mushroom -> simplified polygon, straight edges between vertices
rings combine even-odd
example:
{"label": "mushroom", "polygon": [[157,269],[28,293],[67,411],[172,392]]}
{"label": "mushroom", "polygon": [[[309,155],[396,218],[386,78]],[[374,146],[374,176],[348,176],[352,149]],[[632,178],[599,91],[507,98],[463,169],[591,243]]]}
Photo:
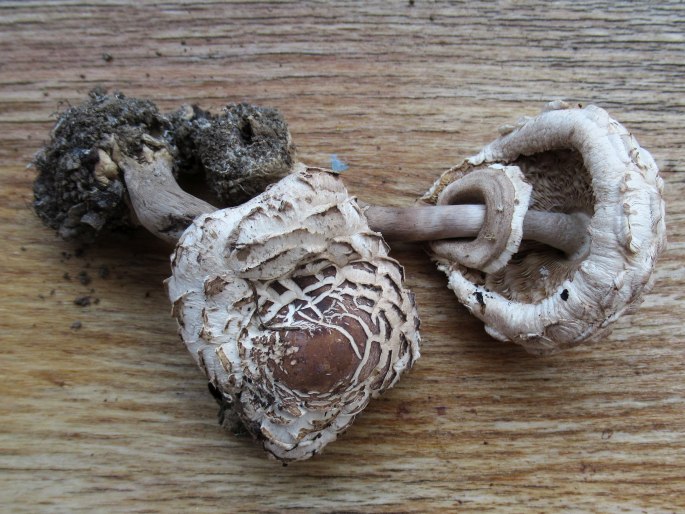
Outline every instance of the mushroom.
{"label": "mushroom", "polygon": [[[182,339],[196,362],[208,377],[210,390],[220,404],[220,422],[234,431],[243,426],[274,457],[284,462],[309,458],[347,429],[370,400],[395,384],[402,373],[419,357],[419,321],[412,293],[403,288],[403,268],[388,256],[388,249],[381,235],[370,230],[361,210],[335,174],[299,164],[292,173],[249,202],[233,208],[218,210],[182,191],[172,177],[169,154],[161,144],[156,150],[148,147],[137,160],[112,150],[112,157],[123,172],[132,205],[140,222],[153,234],[172,243],[180,237],[171,258],[172,276],[165,282]],[[195,220],[183,230],[183,220]]]}
{"label": "mushroom", "polygon": [[[138,100],[94,95],[85,105],[67,110],[59,120],[50,144],[40,155],[40,173],[35,186],[37,207],[52,202],[65,212],[78,210],[76,234],[61,229],[61,236],[82,235],[80,228],[99,193],[98,184],[118,184],[117,208],[128,216],[160,238],[177,246],[172,257],[172,276],[166,283],[181,336],[194,359],[208,377],[210,390],[220,404],[221,424],[236,431],[242,425],[274,457],[285,462],[310,458],[345,430],[372,399],[391,387],[419,356],[418,317],[412,293],[403,287],[403,268],[388,255],[388,249],[381,235],[370,230],[361,209],[333,173],[299,164],[288,170],[291,174],[245,204],[221,210],[183,191],[174,178],[179,141],[193,141],[193,151],[204,157],[203,148],[216,142],[216,134],[201,141],[202,127],[194,127],[193,115],[201,126],[205,115],[188,110],[183,122],[169,123],[148,104],[151,121],[141,118]],[[270,164],[254,170],[262,187],[278,157],[251,157],[238,148],[224,148],[223,155]],[[268,124],[252,113],[253,140],[248,151],[255,151]],[[54,190],[68,183],[78,194],[77,204],[61,203]],[[68,170],[53,165],[80,153],[89,157]],[[254,189],[233,170],[228,188]],[[83,232],[94,237],[107,223],[103,224]],[[99,211],[115,218],[107,205]],[[155,119],[167,128],[155,131]],[[193,136],[173,134],[174,127]],[[45,221],[51,212],[38,209]],[[59,172],[50,177],[50,168]]]}
{"label": "mushroom", "polygon": [[34,163],[39,173],[34,183],[34,210],[44,223],[57,231],[62,238],[90,242],[103,230],[113,230],[134,225],[126,202],[125,186],[119,176],[117,168],[106,153],[99,149],[101,141],[113,137],[117,137],[123,152],[134,154],[138,153],[144,135],[163,134],[171,128],[171,122],[160,113],[152,102],[126,97],[118,93],[107,95],[101,88],[90,92],[90,100],[76,107],[71,107],[61,114],[51,133],[50,141],[35,157]]}
{"label": "mushroom", "polygon": [[[654,161],[627,130],[599,107],[573,108],[562,102],[554,102],[538,117],[524,120],[460,165],[445,172],[422,199],[424,205],[440,205],[470,201],[469,194],[484,197],[499,187],[487,182],[497,168],[508,177],[509,196],[499,204],[491,203],[487,211],[497,210],[502,222],[499,227],[471,242],[435,241],[428,245],[430,254],[449,278],[449,286],[470,312],[485,322],[486,331],[497,340],[516,342],[533,354],[547,354],[585,342],[595,342],[607,336],[616,320],[637,307],[653,284],[652,270],[665,244],[664,204],[661,198],[663,184]],[[533,211],[536,216],[554,216],[567,229],[551,229],[568,239],[568,244],[544,245],[518,235]],[[517,183],[521,178],[532,187],[528,200],[525,187]],[[505,236],[506,245],[494,241]]]}

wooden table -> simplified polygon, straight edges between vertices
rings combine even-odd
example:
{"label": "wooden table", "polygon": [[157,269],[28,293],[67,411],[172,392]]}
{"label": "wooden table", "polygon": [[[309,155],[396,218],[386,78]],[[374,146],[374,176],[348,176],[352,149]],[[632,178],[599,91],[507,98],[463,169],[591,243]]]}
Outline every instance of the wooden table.
{"label": "wooden table", "polygon": [[[685,507],[685,342],[684,313],[685,199],[685,6],[680,2],[458,2],[326,2],[22,1],[0,2],[0,288],[0,414],[0,510],[4,512],[241,512],[319,511],[682,512]],[[398,386],[368,408],[347,433],[313,460],[284,467],[268,459],[250,441],[222,433],[204,380],[178,340],[161,282],[169,272],[167,250],[141,233],[131,238],[118,236],[86,250],[61,241],[31,213],[33,169],[25,168],[46,138],[58,112],[81,101],[96,84],[155,101],[167,111],[189,102],[216,111],[229,102],[247,101],[279,108],[286,116],[303,162],[329,167],[332,153],[350,165],[344,176],[350,191],[361,199],[389,205],[409,205],[446,169],[494,138],[498,126],[535,113],[550,99],[599,104],[624,123],[656,158],[666,184],[669,249],[658,264],[656,286],[639,311],[618,321],[614,334],[600,344],[544,358],[531,357],[516,346],[493,341],[457,301],[420,247],[394,244],[391,253],[404,264],[422,314],[423,357]],[[72,302],[81,294],[93,297],[86,308]]]}

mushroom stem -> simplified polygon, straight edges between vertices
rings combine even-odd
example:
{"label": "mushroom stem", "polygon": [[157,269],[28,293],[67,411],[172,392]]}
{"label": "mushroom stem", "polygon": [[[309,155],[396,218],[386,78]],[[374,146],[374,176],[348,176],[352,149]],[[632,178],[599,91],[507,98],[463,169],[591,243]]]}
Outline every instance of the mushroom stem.
{"label": "mushroom stem", "polygon": [[[402,208],[374,206],[370,205],[365,211],[370,227],[374,230],[382,233],[387,240],[416,241],[425,241],[455,238],[467,238],[477,236],[484,222],[486,209],[484,205],[445,205]],[[534,240],[558,249],[570,255],[581,249],[587,240],[588,217],[582,213],[568,214],[528,210],[523,223],[524,239]]]}
{"label": "mushroom stem", "polygon": [[123,173],[131,205],[141,225],[160,239],[175,244],[180,236],[196,217],[202,214],[217,211],[215,207],[183,191],[177,183],[172,173],[172,157],[165,148],[154,150],[145,145],[140,159],[135,159],[122,153],[115,147],[113,152],[115,161]]}
{"label": "mushroom stem", "polygon": [[[177,183],[172,173],[172,158],[166,148],[153,149],[144,145],[142,156],[136,159],[124,154],[115,146],[112,156],[123,173],[131,205],[141,225],[157,237],[174,245],[183,232],[197,216],[218,210],[213,206],[183,191]],[[371,229],[380,232],[389,240],[414,241],[426,241],[477,236],[484,222],[486,209],[484,205],[445,205],[401,208],[370,205],[364,210]],[[569,214],[535,211],[527,211],[524,221],[524,238],[534,240],[556,248],[570,255],[581,249],[586,242],[588,217],[582,214]]]}

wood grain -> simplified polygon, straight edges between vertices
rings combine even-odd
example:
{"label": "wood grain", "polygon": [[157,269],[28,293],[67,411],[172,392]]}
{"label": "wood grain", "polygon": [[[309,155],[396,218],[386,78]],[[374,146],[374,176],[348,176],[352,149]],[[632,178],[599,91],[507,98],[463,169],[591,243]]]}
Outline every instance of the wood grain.
{"label": "wood grain", "polygon": [[[0,222],[0,340],[0,510],[7,512],[261,512],[302,511],[677,512],[685,510],[685,329],[682,321],[685,278],[685,146],[685,5],[681,2],[576,1],[369,2],[63,1],[0,2]],[[416,245],[393,244],[393,255],[404,264],[422,314],[423,356],[409,376],[361,415],[351,430],[314,460],[282,468],[249,442],[221,432],[215,420],[216,407],[201,376],[177,338],[161,283],[169,271],[167,249],[139,233],[132,239],[120,236],[83,251],[58,240],[31,212],[32,156],[46,139],[57,112],[82,100],[95,84],[150,99],[169,110],[191,101],[216,111],[228,102],[249,101],[277,107],[285,113],[303,162],[327,166],[333,153],[350,165],[344,176],[351,192],[366,202],[409,206],[441,172],[494,138],[498,126],[537,112],[546,101],[557,98],[600,105],[625,124],[656,158],[666,183],[669,249],[658,265],[656,287],[636,314],[622,319],[606,342],[545,358],[532,358],[516,347],[492,341],[445,287],[446,282]],[[79,296],[91,296],[90,306],[74,305]]]}

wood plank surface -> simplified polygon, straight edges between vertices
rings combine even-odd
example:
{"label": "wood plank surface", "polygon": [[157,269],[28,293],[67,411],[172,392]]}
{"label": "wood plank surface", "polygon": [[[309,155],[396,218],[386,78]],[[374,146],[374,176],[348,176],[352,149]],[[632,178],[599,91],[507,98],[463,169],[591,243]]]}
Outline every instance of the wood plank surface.
{"label": "wood plank surface", "polygon": [[[375,512],[685,512],[685,329],[683,323],[685,266],[685,6],[682,2],[574,1],[368,2],[64,1],[0,1],[0,461],[0,512]],[[411,205],[439,174],[495,137],[499,126],[538,112],[546,101],[557,99],[601,105],[633,131],[642,145],[653,153],[665,181],[669,247],[656,269],[657,284],[638,312],[619,321],[613,334],[600,344],[542,358],[531,357],[516,346],[493,341],[459,303],[419,246],[393,244],[392,255],[404,264],[422,316],[423,357],[397,387],[370,405],[348,432],[313,460],[281,467],[249,441],[221,432],[205,381],[178,340],[161,282],[169,272],[168,249],[144,235],[118,236],[86,250],[61,241],[31,213],[33,169],[26,169],[62,109],[82,101],[96,84],[154,101],[167,111],[189,102],[216,111],[229,102],[247,101],[277,107],[284,113],[304,163],[329,166],[332,153],[350,165],[343,176],[350,191],[364,201],[388,205]],[[91,296],[91,306],[74,305],[75,297]]]}

